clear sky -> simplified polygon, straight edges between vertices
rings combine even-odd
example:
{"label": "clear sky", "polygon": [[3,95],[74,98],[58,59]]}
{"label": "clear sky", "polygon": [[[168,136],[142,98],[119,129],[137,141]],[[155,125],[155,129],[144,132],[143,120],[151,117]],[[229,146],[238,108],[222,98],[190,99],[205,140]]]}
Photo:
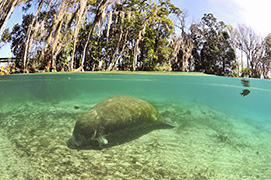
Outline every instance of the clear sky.
{"label": "clear sky", "polygon": [[[22,14],[23,16],[22,8],[20,7],[16,7],[14,11],[7,23],[6,28],[9,28],[10,32],[11,31],[13,26],[17,23],[19,23],[20,24],[22,20]],[[0,50],[0,58],[5,57],[13,57],[13,56],[10,49],[10,44],[6,44],[6,46],[5,46],[1,49]]]}
{"label": "clear sky", "polygon": [[213,13],[216,18],[220,21],[224,21],[227,24],[231,24],[234,28],[239,24],[245,24],[255,30],[257,34],[258,34],[264,37],[270,33],[271,33],[271,0],[171,0],[172,4],[173,4],[183,10],[184,9],[188,11],[189,17],[195,20],[200,20],[205,13]]}
{"label": "clear sky", "polygon": [[[264,37],[270,33],[271,33],[271,0],[171,0],[171,3],[183,10],[188,10],[188,16],[191,20],[198,21],[202,18],[205,13],[213,13],[216,18],[220,21],[224,21],[226,24],[230,24],[235,27],[239,24],[245,24],[249,26],[253,29],[260,35]],[[12,27],[16,22],[21,21],[22,11],[20,7],[15,9],[15,11],[12,16],[8,23],[7,27]],[[8,45],[0,50],[0,57],[11,57],[9,45]]]}

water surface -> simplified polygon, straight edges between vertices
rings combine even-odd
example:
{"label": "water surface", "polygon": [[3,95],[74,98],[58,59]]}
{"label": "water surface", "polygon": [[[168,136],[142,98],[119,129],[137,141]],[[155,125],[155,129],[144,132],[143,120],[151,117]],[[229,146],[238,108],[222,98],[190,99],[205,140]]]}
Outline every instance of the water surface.
{"label": "water surface", "polygon": [[[62,179],[69,178],[90,179],[222,179],[271,179],[271,157],[270,153],[271,145],[271,121],[270,117],[271,97],[271,82],[267,80],[249,79],[249,87],[244,87],[240,78],[221,77],[198,74],[189,75],[169,74],[117,74],[57,73],[59,74],[39,74],[0,76],[0,83],[0,164],[0,179]],[[78,118],[96,104],[107,98],[119,95],[128,95],[143,99],[154,105],[164,118],[175,123],[176,127],[172,129],[161,129],[153,131],[127,143],[101,150],[76,150],[68,148],[67,141],[71,137],[74,125]],[[251,92],[245,97],[240,94],[245,88]]]}

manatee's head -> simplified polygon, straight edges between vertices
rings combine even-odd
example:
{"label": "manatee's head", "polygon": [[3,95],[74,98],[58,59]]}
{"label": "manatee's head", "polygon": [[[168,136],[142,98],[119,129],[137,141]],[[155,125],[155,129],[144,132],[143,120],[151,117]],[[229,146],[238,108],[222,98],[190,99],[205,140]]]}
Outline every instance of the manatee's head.
{"label": "manatee's head", "polygon": [[108,140],[104,137],[106,136],[98,135],[98,134],[96,130],[94,131],[88,131],[88,133],[81,132],[75,127],[72,137],[70,138],[68,142],[68,146],[71,148],[78,148],[88,146],[88,147],[95,146],[99,145],[99,148],[102,148],[102,146],[108,144]]}
{"label": "manatee's head", "polygon": [[73,148],[71,149],[77,148],[84,144],[85,141],[86,143],[86,139],[79,134],[77,134],[73,133],[72,137],[69,139],[68,143],[68,147]]}

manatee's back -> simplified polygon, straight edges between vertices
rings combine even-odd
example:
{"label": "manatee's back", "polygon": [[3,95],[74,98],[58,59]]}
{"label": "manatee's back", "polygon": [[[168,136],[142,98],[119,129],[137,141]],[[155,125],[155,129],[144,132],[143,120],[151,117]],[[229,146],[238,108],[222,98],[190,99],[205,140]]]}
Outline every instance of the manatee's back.
{"label": "manatee's back", "polygon": [[160,115],[153,106],[149,103],[143,100],[134,97],[126,96],[116,96],[103,101],[95,106],[93,110],[97,112],[96,120],[98,121],[94,124],[99,124],[99,131],[104,134],[108,134],[123,130],[127,128],[132,128],[140,126],[146,126],[163,122],[163,121]]}

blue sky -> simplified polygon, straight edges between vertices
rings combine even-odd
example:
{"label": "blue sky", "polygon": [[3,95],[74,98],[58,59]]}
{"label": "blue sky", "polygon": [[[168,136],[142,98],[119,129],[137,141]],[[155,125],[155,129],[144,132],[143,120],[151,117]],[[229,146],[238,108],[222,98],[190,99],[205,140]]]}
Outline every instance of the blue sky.
{"label": "blue sky", "polygon": [[213,13],[216,18],[220,21],[224,21],[227,24],[231,24],[234,28],[239,24],[245,24],[253,29],[260,35],[264,37],[270,33],[271,33],[271,9],[270,11],[271,4],[271,0],[170,0],[173,4],[181,9],[186,9],[190,18],[197,20],[201,19],[205,13]]}
{"label": "blue sky", "polygon": [[216,0],[218,1],[210,0],[172,0],[171,2],[176,6],[188,12],[188,17],[196,21],[200,20],[204,15],[206,13],[213,13],[215,17],[217,17],[219,21],[223,21],[227,24],[230,22],[231,25],[232,23],[236,24],[235,20],[239,7],[233,6],[223,0]]}
{"label": "blue sky", "polygon": [[[11,32],[13,26],[17,23],[19,23],[20,24],[22,20],[22,13],[23,15],[22,9],[21,7],[17,7],[14,11],[11,17],[8,21],[6,27],[7,28],[9,28]],[[13,57],[13,56],[10,50],[10,44],[6,44],[6,46],[5,46],[1,49],[0,50],[0,55],[1,59],[3,57]]]}
{"label": "blue sky", "polygon": [[[226,24],[230,24],[235,27],[239,24],[245,24],[249,26],[255,30],[258,34],[264,37],[269,33],[271,33],[271,9],[270,11],[271,4],[271,0],[209,0],[171,0],[171,3],[183,10],[186,10],[188,13],[188,18],[191,20],[198,21],[202,18],[205,13],[213,13],[216,18],[220,21],[224,21]],[[18,22],[20,22],[22,17],[22,11],[21,7],[17,7],[7,25],[7,27],[11,27]],[[10,49],[9,45],[0,50],[0,57],[11,57]]]}

